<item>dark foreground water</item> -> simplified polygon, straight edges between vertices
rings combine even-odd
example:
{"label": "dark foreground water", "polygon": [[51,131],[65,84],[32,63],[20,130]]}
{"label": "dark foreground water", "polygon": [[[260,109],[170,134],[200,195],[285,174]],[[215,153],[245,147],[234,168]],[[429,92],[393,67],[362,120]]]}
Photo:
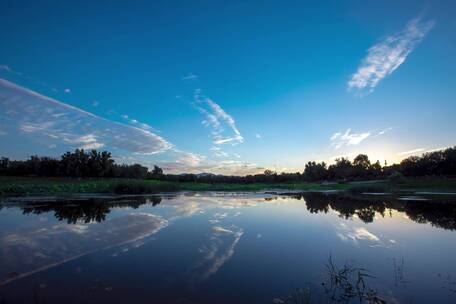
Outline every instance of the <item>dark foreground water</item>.
{"label": "dark foreground water", "polygon": [[379,196],[358,198],[312,193],[290,197],[262,194],[208,193],[202,194],[183,194],[175,196],[74,198],[70,199],[38,198],[25,200],[13,199],[4,200],[0,212],[0,303],[329,303],[368,303],[456,303],[456,206],[438,200],[428,201],[416,197],[400,200]]}

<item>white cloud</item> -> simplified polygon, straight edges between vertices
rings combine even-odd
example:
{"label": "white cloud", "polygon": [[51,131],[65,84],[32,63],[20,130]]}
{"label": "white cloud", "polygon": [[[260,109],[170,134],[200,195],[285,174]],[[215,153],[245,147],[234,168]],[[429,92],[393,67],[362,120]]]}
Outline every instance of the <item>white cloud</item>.
{"label": "white cloud", "polygon": [[[12,147],[19,143],[28,142],[30,151],[25,152],[35,153],[35,145],[41,145],[49,150],[59,146],[59,151],[64,149],[68,150],[76,148],[93,149],[103,148],[112,152],[118,162],[139,163],[151,167],[155,164],[163,168],[168,173],[195,173],[208,172],[217,174],[238,175],[256,174],[265,170],[253,163],[240,161],[236,153],[221,151],[222,145],[215,145],[211,152],[225,153],[237,160],[230,160],[226,158],[219,160],[208,159],[203,155],[179,150],[165,139],[155,133],[139,121],[133,119],[127,115],[123,115],[123,119],[128,119],[128,124],[124,124],[97,116],[91,113],[40,94],[2,79],[0,79],[0,134],[6,136]],[[211,103],[204,100],[197,104],[215,117],[215,121],[209,126],[214,132],[214,140],[235,137],[239,133],[232,118],[225,111]],[[225,134],[229,131],[234,134]]]}
{"label": "white cloud", "polygon": [[241,176],[257,174],[262,172],[266,169],[250,162],[246,162],[238,160],[231,160],[227,159],[221,160],[212,160],[201,157],[199,165],[197,162],[191,163],[192,158],[190,155],[185,162],[183,156],[179,162],[173,161],[167,161],[153,162],[163,168],[164,171],[171,173],[200,173],[204,172],[216,174],[231,175],[236,175]]}
{"label": "white cloud", "polygon": [[[227,113],[223,108],[212,100],[200,94],[200,90],[196,90],[195,95],[195,104],[200,112],[205,115],[206,119],[202,121],[202,124],[212,129],[211,133],[214,146],[215,145],[229,144],[234,145],[244,142],[244,139],[237,127],[235,121],[232,116]],[[230,129],[231,134],[227,135],[226,129]]]}
{"label": "white cloud", "polygon": [[[19,76],[24,77],[23,73],[16,71],[9,66],[7,65],[2,64],[4,65],[0,65],[0,71],[5,71],[12,74]],[[29,77],[27,76],[26,78],[28,79]]]}
{"label": "white cloud", "polygon": [[67,88],[65,88],[64,91],[66,93],[71,93],[71,89]]}
{"label": "white cloud", "polygon": [[396,154],[400,156],[414,154],[425,151],[425,148],[416,148],[418,149],[408,150],[410,151],[405,151],[398,153]]}
{"label": "white cloud", "polygon": [[191,73],[189,73],[185,76],[181,78],[184,80],[197,80],[198,78],[198,76],[190,72]]}
{"label": "white cloud", "polygon": [[330,138],[331,144],[335,149],[338,149],[344,146],[358,145],[359,144],[366,139],[371,135],[370,132],[360,133],[351,133],[351,128],[347,129],[345,133],[338,132],[333,134]]}
{"label": "white cloud", "polygon": [[120,116],[130,124],[135,126],[141,129],[147,130],[149,131],[153,130],[155,132],[160,132],[148,124],[144,123],[132,118],[125,114]]}
{"label": "white cloud", "polygon": [[0,70],[8,71],[8,72],[12,71],[10,67],[6,65],[0,65]]}
{"label": "white cloud", "polygon": [[440,151],[450,148],[449,146],[445,147],[435,148],[428,150],[426,150],[425,153],[428,153]]}
{"label": "white cloud", "polygon": [[386,37],[382,39],[377,43],[368,49],[368,54],[363,60],[356,73],[352,75],[348,83],[348,90],[356,89],[360,91],[367,89],[368,93],[372,92],[382,79],[394,72],[401,64],[405,62],[406,58],[434,25],[433,21],[422,22],[419,17],[410,21],[403,30],[399,32]]}
{"label": "white cloud", "polygon": [[214,146],[209,149],[215,157],[220,158],[230,158],[228,157],[240,158],[240,156],[238,153],[234,152],[226,152],[222,150],[219,146]]}
{"label": "white cloud", "polygon": [[261,135],[257,133],[255,136],[257,139],[261,139],[263,137]]}
{"label": "white cloud", "polygon": [[186,152],[175,149],[175,151],[179,154],[178,158],[176,162],[182,164],[186,166],[194,167],[199,166],[204,159],[205,159],[205,156],[194,153]]}
{"label": "white cloud", "polygon": [[58,140],[70,147],[100,148],[105,146],[109,149],[116,148],[124,151],[146,155],[152,155],[170,150],[174,146],[162,138],[148,130],[133,126],[125,125],[117,122],[105,119],[80,109],[19,86],[0,78],[0,103],[2,110],[0,114],[0,128],[13,131],[8,133],[15,134],[19,131],[23,135],[29,136],[30,141],[48,146]]}
{"label": "white cloud", "polygon": [[104,147],[104,143],[99,142],[96,135],[92,134],[86,134],[88,135],[84,135],[77,138],[63,140],[72,144],[77,144],[81,149],[85,149],[89,150],[94,149],[99,149],[103,147]]}
{"label": "white cloud", "polygon": [[377,134],[378,136],[383,135],[386,133],[390,132],[392,129],[392,127],[387,127],[389,128],[386,128],[381,131]]}
{"label": "white cloud", "polygon": [[100,103],[98,102],[100,101],[93,101],[92,104],[92,106],[97,107],[98,107]]}

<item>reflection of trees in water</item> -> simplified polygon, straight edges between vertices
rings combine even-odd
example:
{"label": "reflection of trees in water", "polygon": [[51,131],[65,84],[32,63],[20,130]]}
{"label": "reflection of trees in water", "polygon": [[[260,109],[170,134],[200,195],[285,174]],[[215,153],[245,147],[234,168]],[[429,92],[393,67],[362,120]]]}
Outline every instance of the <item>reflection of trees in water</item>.
{"label": "reflection of trees in water", "polygon": [[396,199],[382,200],[355,198],[347,196],[310,192],[301,194],[293,197],[305,199],[307,208],[310,213],[328,212],[329,208],[339,213],[340,217],[347,219],[351,218],[355,215],[365,223],[369,223],[373,222],[377,213],[384,217],[385,213],[387,209],[393,209],[406,214],[413,221],[419,223],[429,223],[436,227],[451,230],[456,230],[456,204],[452,203],[444,203],[433,201],[424,202],[402,201]]}
{"label": "reflection of trees in water", "polygon": [[435,203],[425,203],[421,202],[417,203],[409,202],[404,205],[404,211],[410,219],[416,222],[421,223],[431,223],[433,226],[450,230],[456,230],[456,204],[439,204],[437,207]]}
{"label": "reflection of trees in water", "polygon": [[363,221],[367,223],[373,222],[376,212],[377,212],[384,216],[386,208],[386,204],[382,202],[373,204],[372,202],[361,200],[357,200],[338,195],[330,195],[314,192],[310,192],[308,193],[303,193],[302,196],[305,200],[308,211],[312,213],[317,213],[322,212],[327,213],[330,208],[338,212],[340,217],[347,219],[352,218],[355,214]]}
{"label": "reflection of trees in water", "polygon": [[90,223],[91,222],[101,222],[105,220],[107,214],[109,214],[112,208],[116,208],[127,207],[135,209],[145,204],[149,204],[155,206],[161,203],[162,198],[158,196],[152,196],[154,197],[140,198],[136,198],[129,200],[107,201],[99,199],[77,200],[68,200],[61,202],[52,202],[46,203],[40,202],[39,206],[34,204],[23,206],[22,209],[24,214],[39,214],[51,212],[54,212],[54,216],[61,221],[66,220],[68,224],[75,224],[78,222]]}
{"label": "reflection of trees in water", "polygon": [[[370,223],[374,221],[376,213],[384,217],[386,210],[396,210],[404,213],[413,221],[419,223],[429,223],[436,227],[451,230],[456,230],[456,204],[433,201],[423,201],[417,202],[383,198],[379,200],[374,198],[357,198],[341,195],[328,194],[313,192],[309,192],[291,196],[294,198],[305,200],[307,208],[310,213],[326,213],[331,209],[337,212],[341,218],[349,219],[356,215],[360,219],[366,223]],[[24,214],[39,214],[43,213],[54,212],[55,217],[60,220],[65,220],[69,223],[86,222],[84,223],[105,221],[107,215],[112,208],[127,207],[136,209],[145,204],[158,205],[162,199],[159,195],[149,197],[136,197],[129,199],[124,198],[116,200],[97,199],[77,200],[68,200],[60,202],[41,202],[38,204],[30,204],[22,207]]]}

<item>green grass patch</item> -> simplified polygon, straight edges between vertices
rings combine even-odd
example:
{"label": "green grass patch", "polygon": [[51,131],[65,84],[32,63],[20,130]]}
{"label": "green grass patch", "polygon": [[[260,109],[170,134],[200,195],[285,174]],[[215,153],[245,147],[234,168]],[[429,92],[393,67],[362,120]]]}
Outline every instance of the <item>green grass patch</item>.
{"label": "green grass patch", "polygon": [[145,194],[150,193],[169,192],[178,191],[181,189],[177,183],[165,182],[152,181],[132,180],[127,180],[125,181],[119,181],[114,184],[112,189],[114,193],[119,194]]}
{"label": "green grass patch", "polygon": [[22,177],[0,177],[0,195],[22,195],[45,194],[59,194],[82,193],[108,193],[131,194],[137,194],[152,193],[176,191],[180,190],[178,183],[173,183],[150,180],[109,179],[82,179],[82,180],[66,178],[44,178]]}
{"label": "green grass patch", "polygon": [[433,191],[447,191],[452,192],[456,191],[456,178],[452,177],[451,178],[443,177],[410,177],[403,179],[405,180],[396,187],[402,190],[413,190],[417,189],[421,191],[426,191],[424,190]]}
{"label": "green grass patch", "polygon": [[338,190],[348,190],[353,193],[374,192],[391,192],[403,190],[420,191],[441,191],[456,192],[456,178],[438,178],[434,177],[416,178],[406,178],[400,183],[393,183],[389,181],[346,183],[332,183],[328,184],[312,183],[259,183],[245,184],[215,183],[211,184],[207,183],[185,182],[180,183],[151,180],[119,179],[83,179],[59,178],[19,177],[0,177],[0,195],[66,194],[77,193],[107,193],[130,194],[140,194],[164,192],[182,191],[259,191],[276,189],[281,190],[309,191]]}

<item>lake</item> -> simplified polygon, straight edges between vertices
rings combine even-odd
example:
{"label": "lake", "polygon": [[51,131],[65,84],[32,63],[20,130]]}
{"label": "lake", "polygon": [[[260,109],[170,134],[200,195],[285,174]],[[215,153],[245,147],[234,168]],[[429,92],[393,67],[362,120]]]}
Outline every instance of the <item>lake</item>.
{"label": "lake", "polygon": [[151,196],[100,196],[13,198],[3,199],[0,211],[0,303],[312,303],[368,303],[456,303],[456,205],[434,197],[428,200],[425,195],[394,198],[380,194],[356,197],[338,194],[312,193],[285,195],[258,193],[182,193],[175,195]]}

